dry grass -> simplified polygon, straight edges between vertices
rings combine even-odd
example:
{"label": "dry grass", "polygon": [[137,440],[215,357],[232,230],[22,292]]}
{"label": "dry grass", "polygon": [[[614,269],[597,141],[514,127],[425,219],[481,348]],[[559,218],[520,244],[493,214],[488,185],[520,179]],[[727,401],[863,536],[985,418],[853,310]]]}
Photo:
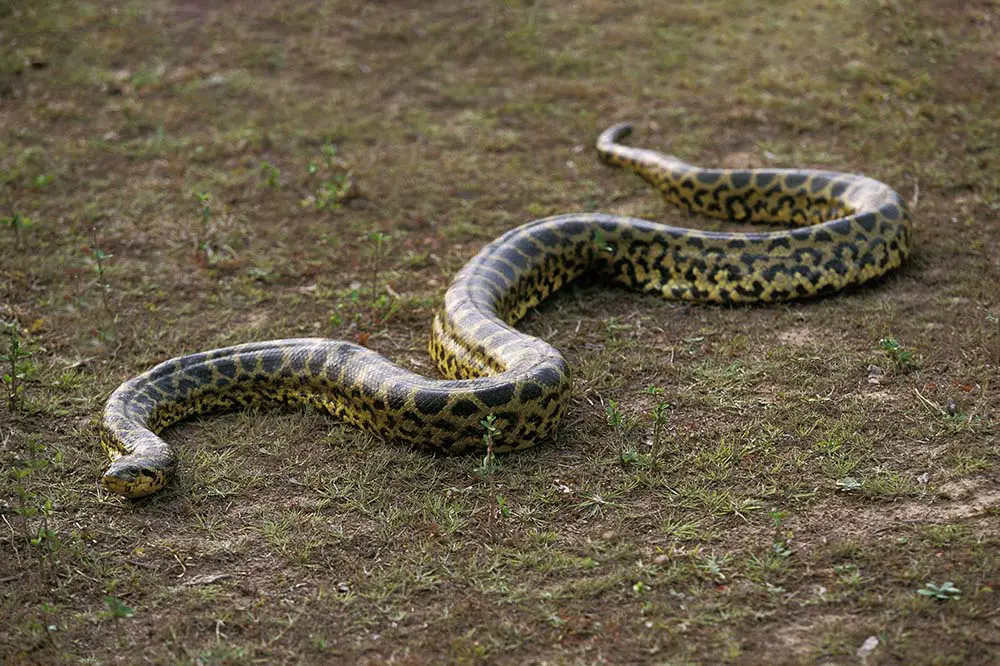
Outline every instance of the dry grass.
{"label": "dry grass", "polygon": [[[1000,6],[994,1],[578,1],[276,2],[0,0],[0,214],[0,319],[16,323],[28,352],[20,404],[0,411],[0,659],[4,663],[815,663],[834,664],[993,663],[1000,655],[997,393],[1000,388],[1000,75]],[[432,313],[453,273],[487,240],[528,219],[559,212],[597,209],[700,225],[664,207],[636,178],[598,166],[590,146],[603,127],[626,118],[638,124],[637,141],[701,163],[823,167],[872,174],[913,198],[918,226],[915,255],[903,271],[871,288],[811,303],[734,310],[680,305],[591,285],[574,286],[531,314],[521,327],[565,349],[576,374],[572,412],[557,444],[500,460],[500,468],[483,479],[478,458],[437,458],[379,442],[311,413],[239,413],[187,423],[167,435],[182,454],[182,476],[163,493],[135,504],[103,495],[95,484],[104,464],[94,428],[103,400],[120,381],[169,356],[242,341],[303,335],[357,338],[418,371],[432,370],[423,347]],[[392,235],[379,271],[389,304],[370,306],[370,232]],[[878,344],[891,336],[917,357],[916,368],[893,361]],[[949,580],[962,597],[940,602],[915,591]],[[671,403],[654,452],[652,409],[660,399]],[[615,401],[624,423],[612,429],[605,411]],[[864,660],[856,651],[873,635],[879,643]]]}

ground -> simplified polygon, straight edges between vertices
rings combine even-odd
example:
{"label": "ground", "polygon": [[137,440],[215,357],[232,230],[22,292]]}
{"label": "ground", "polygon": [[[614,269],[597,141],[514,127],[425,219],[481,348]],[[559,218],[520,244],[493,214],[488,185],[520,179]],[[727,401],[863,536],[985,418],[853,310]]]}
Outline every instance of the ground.
{"label": "ground", "polygon": [[[1000,441],[996,431],[1000,386],[1000,5],[994,0],[776,0],[654,0],[132,1],[1,0],[0,10],[0,310],[4,379],[0,421],[0,662],[29,663],[987,664],[1000,659]],[[419,372],[434,372],[425,350],[431,318],[456,270],[491,238],[518,224],[550,214],[600,210],[713,229],[718,225],[668,209],[636,176],[599,165],[592,148],[599,130],[625,119],[635,123],[634,144],[668,151],[701,165],[816,167],[865,173],[892,185],[909,201],[916,223],[914,252],[903,270],[869,287],[815,301],[748,309],[685,305],[588,283],[572,286],[530,314],[520,327],[564,349],[574,373],[573,404],[557,441],[484,467],[478,456],[446,458],[378,441],[315,413],[266,411],[201,418],[167,431],[181,455],[181,475],[164,492],[134,503],[106,495],[96,483],[106,463],[95,429],[103,402],[118,383],[171,356],[244,341],[310,335],[359,340]]]}

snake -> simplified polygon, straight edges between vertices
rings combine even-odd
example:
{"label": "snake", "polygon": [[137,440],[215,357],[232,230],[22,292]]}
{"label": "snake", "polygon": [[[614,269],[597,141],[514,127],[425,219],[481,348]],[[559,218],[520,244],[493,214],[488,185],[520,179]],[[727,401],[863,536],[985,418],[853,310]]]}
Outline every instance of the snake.
{"label": "snake", "polygon": [[277,402],[314,407],[379,439],[450,454],[523,450],[555,437],[571,396],[571,373],[565,357],[548,342],[516,330],[515,324],[553,293],[584,274],[670,299],[716,304],[771,303],[826,295],[871,281],[900,266],[910,251],[912,224],[904,199],[886,184],[865,176],[825,170],[700,168],[664,153],[623,144],[632,127],[624,122],[601,132],[596,144],[598,157],[607,165],[629,169],[660,191],[667,202],[693,213],[735,221],[778,225],[774,230],[716,231],[671,226],[637,218],[600,213],[563,214],[532,221],[506,232],[481,249],[453,278],[433,319],[428,352],[444,379],[422,377],[361,344],[322,338],[280,339],[238,345],[172,358],[123,383],[108,397],[99,425],[101,443],[111,460],[101,483],[110,492],[130,498],[146,496],[166,486],[177,468],[177,454],[159,434],[166,427],[189,416]]}

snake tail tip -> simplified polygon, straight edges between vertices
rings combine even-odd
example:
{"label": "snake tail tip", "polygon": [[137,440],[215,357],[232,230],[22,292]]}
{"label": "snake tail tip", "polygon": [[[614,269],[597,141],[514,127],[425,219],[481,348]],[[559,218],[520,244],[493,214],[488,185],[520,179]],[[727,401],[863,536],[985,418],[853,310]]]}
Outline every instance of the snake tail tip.
{"label": "snake tail tip", "polygon": [[601,134],[599,141],[602,143],[615,143],[631,134],[633,129],[632,125],[627,122],[621,122],[610,127]]}

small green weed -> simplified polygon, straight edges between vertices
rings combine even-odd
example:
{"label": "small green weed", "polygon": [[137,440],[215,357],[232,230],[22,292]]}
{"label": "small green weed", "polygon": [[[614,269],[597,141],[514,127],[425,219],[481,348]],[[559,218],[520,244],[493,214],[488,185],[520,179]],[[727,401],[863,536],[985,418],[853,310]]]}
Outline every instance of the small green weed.
{"label": "small green weed", "polygon": [[633,447],[627,447],[625,440],[625,416],[620,410],[618,402],[614,400],[609,400],[605,407],[606,422],[611,428],[613,432],[619,452],[620,461],[624,464],[634,462],[638,458],[638,454]]}
{"label": "small green weed", "polygon": [[476,468],[476,473],[485,478],[490,476],[500,468],[494,450],[494,441],[499,432],[499,428],[496,424],[496,415],[490,414],[480,422],[485,431],[482,438],[486,450],[480,466]]}
{"label": "small green weed", "polygon": [[[18,500],[14,511],[20,518],[21,533],[25,541],[35,548],[41,565],[40,569],[54,579],[55,575],[55,567],[54,556],[62,544],[56,532],[50,525],[50,518],[55,508],[52,500],[37,493],[34,489],[35,484],[32,478],[49,466],[50,461],[43,445],[34,439],[28,439],[26,454],[8,471]],[[62,459],[57,453],[55,460]]]}
{"label": "small green weed", "polygon": [[892,336],[882,338],[879,342],[879,347],[884,351],[887,356],[895,365],[898,370],[905,373],[915,370],[919,367],[919,361],[914,352],[906,348]]}
{"label": "small green weed", "polygon": [[54,176],[51,174],[39,174],[33,179],[33,184],[36,189],[41,189],[51,184],[54,180]]}
{"label": "small green weed", "polygon": [[15,238],[15,247],[20,247],[21,239],[21,232],[26,229],[31,227],[34,223],[32,219],[15,211],[12,215],[0,218],[0,223],[13,231]]}
{"label": "small green weed", "polygon": [[941,601],[947,601],[961,597],[961,590],[956,587],[951,581],[946,581],[939,586],[932,582],[927,582],[923,588],[916,590],[917,594],[935,599]]}
{"label": "small green weed", "polygon": [[379,294],[378,281],[381,261],[383,260],[386,247],[392,237],[380,231],[373,231],[368,234],[368,239],[371,244],[371,293],[370,328],[373,330],[387,319],[388,315],[380,317],[379,312],[389,310],[392,302],[387,294]]}
{"label": "small green weed", "polygon": [[849,476],[836,480],[836,486],[839,491],[848,493],[855,492],[862,490],[863,484],[855,477]]}
{"label": "small green weed", "polygon": [[234,223],[231,215],[227,214],[225,210],[217,211],[213,206],[213,197],[209,192],[199,191],[194,193],[198,203],[198,208],[201,225],[196,241],[196,250],[203,255],[205,264],[214,267],[230,262],[236,258],[237,254],[232,245],[231,231]]}
{"label": "small green weed", "polygon": [[498,517],[508,517],[511,513],[511,509],[505,497],[499,493],[499,487],[493,475],[501,468],[494,450],[494,442],[500,431],[495,414],[490,414],[479,422],[484,429],[483,440],[486,451],[480,465],[474,470],[490,487],[490,493],[494,498],[496,505],[495,511],[491,511],[491,519]]}
{"label": "small green weed", "polygon": [[302,205],[311,206],[318,210],[338,210],[342,204],[354,197],[356,192],[356,187],[352,171],[344,166],[342,161],[338,159],[336,146],[330,143],[325,143],[322,148],[324,163],[322,167],[311,161],[307,167],[307,174],[310,179],[320,174],[321,168],[324,172],[324,176],[314,192],[303,200]]}
{"label": "small green weed", "polygon": [[34,353],[21,335],[19,323],[15,322],[3,322],[3,328],[7,341],[0,360],[3,364],[3,371],[2,380],[6,389],[8,408],[11,414],[23,406],[24,383],[35,371],[34,365],[30,359]]}
{"label": "small green weed", "polygon": [[111,307],[110,298],[112,287],[108,279],[107,263],[113,256],[99,247],[96,229],[93,229],[93,245],[90,256],[95,274],[95,281],[94,285],[99,291],[102,306],[111,329],[112,338],[117,331],[117,316]]}
{"label": "small green weed", "polygon": [[106,616],[117,621],[134,617],[136,613],[135,609],[127,605],[117,598],[111,595],[106,595],[105,600],[107,607]]}
{"label": "small green weed", "polygon": [[656,402],[653,407],[650,413],[653,423],[653,429],[651,447],[651,456],[655,459],[661,455],[662,435],[665,427],[668,422],[668,414],[673,405],[662,399],[664,393],[663,389],[650,385],[644,390],[647,394],[656,398]]}
{"label": "small green weed", "polygon": [[281,174],[279,168],[270,162],[263,161],[259,166],[261,177],[267,187],[274,190],[279,190],[281,186],[280,178]]}

